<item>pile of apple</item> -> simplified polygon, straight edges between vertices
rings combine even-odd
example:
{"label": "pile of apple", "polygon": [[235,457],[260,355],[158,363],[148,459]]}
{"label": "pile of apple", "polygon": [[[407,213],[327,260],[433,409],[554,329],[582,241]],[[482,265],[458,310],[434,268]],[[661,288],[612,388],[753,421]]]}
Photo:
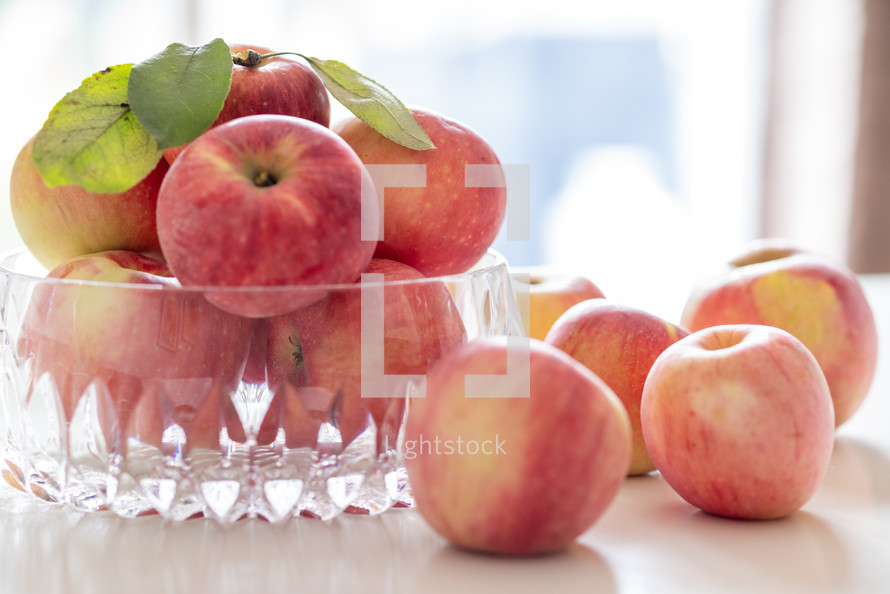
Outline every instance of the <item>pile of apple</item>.
{"label": "pile of apple", "polygon": [[[836,428],[852,416],[868,393],[877,362],[877,337],[874,317],[858,280],[846,267],[778,240],[759,240],[746,247],[722,272],[693,289],[678,325],[637,308],[606,299],[596,285],[582,276],[513,268],[525,281],[518,286],[527,295],[531,349],[526,348],[531,390],[513,384],[514,399],[466,399],[463,378],[469,374],[509,374],[510,345],[502,340],[472,341],[435,362],[429,376],[427,400],[415,403],[408,418],[407,439],[420,453],[406,461],[418,508],[438,531],[465,548],[504,554],[534,554],[562,548],[592,526],[613,501],[625,477],[656,471],[687,502],[709,513],[737,519],[773,519],[793,513],[811,498],[828,467]],[[481,455],[446,455],[447,445],[476,443],[496,436],[500,449]]]}
{"label": "pile of apple", "polygon": [[[240,382],[267,383],[275,398],[256,439],[270,441],[284,428],[290,447],[314,446],[320,425],[335,409],[345,446],[364,429],[369,413],[378,424],[393,423],[397,434],[404,398],[361,398],[361,280],[384,280],[384,373],[424,375],[430,363],[468,338],[458,311],[443,282],[397,283],[460,273],[475,264],[491,245],[505,217],[505,187],[464,187],[464,164],[500,164],[485,139],[461,123],[423,108],[410,111],[436,146],[430,150],[413,150],[392,142],[356,117],[330,128],[330,98],[318,75],[299,59],[274,55],[251,67],[234,64],[230,89],[215,124],[185,146],[165,150],[154,171],[129,190],[115,194],[94,193],[74,185],[48,186],[34,161],[34,137],[22,149],[14,165],[10,187],[12,214],[25,245],[53,278],[88,282],[38,284],[28,309],[17,351],[31,362],[35,382],[47,372],[53,377],[67,418],[71,419],[83,394],[93,385],[110,448],[123,452],[129,437],[159,445],[163,428],[173,422],[186,429],[189,445],[213,444],[224,428],[232,439],[245,439],[238,417],[213,410]],[[421,168],[424,184],[401,184],[389,166]],[[332,283],[343,287],[330,293],[317,287]]]}
{"label": "pile of apple", "polygon": [[[278,55],[255,67],[234,66],[230,93],[215,124],[186,146],[167,150],[154,172],[121,194],[96,194],[74,186],[47,187],[32,159],[33,138],[22,150],[12,172],[11,197],[14,219],[29,250],[56,278],[91,282],[42,284],[34,291],[18,351],[32,361],[34,377],[52,374],[68,419],[91,384],[100,379],[99,407],[107,406],[107,440],[122,442],[129,436],[157,444],[171,414],[195,446],[213,446],[223,428],[234,441],[246,439],[237,415],[217,409],[239,382],[266,382],[275,397],[255,439],[268,444],[284,429],[289,447],[313,446],[327,410],[337,404],[344,444],[360,433],[369,414],[381,426],[403,417],[403,398],[362,398],[362,303],[359,291],[325,292],[319,284],[359,285],[362,279],[409,280],[464,272],[488,250],[505,217],[505,187],[464,187],[464,165],[500,163],[490,146],[468,127],[425,109],[411,111],[437,148],[419,151],[395,144],[356,117],[330,129],[329,97],[317,75],[298,60]],[[873,316],[855,276],[843,267],[787,245],[758,245],[735,260],[730,270],[692,294],[679,324],[610,300],[589,280],[573,276],[554,284],[536,272],[517,290],[528,293],[529,338],[495,337],[470,341],[444,283],[387,283],[384,300],[384,373],[426,375],[426,397],[411,402],[405,433],[406,465],[419,512],[447,539],[470,549],[514,555],[560,549],[590,527],[606,511],[626,477],[657,471],[684,499],[706,511],[735,518],[775,518],[794,512],[810,498],[827,468],[836,427],[851,417],[867,394],[875,370],[877,341]],[[409,179],[422,165],[425,184]],[[483,393],[468,394],[471,382]]]}

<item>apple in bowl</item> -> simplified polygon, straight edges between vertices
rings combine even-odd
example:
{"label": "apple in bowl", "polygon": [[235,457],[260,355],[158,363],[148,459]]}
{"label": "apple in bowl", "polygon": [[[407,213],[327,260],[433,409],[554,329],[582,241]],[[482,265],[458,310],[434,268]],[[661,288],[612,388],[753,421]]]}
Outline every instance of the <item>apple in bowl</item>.
{"label": "apple in bowl", "polygon": [[871,307],[856,276],[843,265],[780,240],[758,240],[745,247],[724,271],[700,282],[689,296],[680,322],[692,332],[711,326],[730,324],[764,324],[784,329],[803,342],[814,355],[827,379],[835,409],[835,421],[838,427],[852,416],[866,398],[876,371],[878,343],[876,325]]}
{"label": "apple in bowl", "polygon": [[[271,114],[287,115],[306,119],[327,127],[330,123],[330,101],[327,90],[318,75],[305,63],[291,56],[281,55],[265,58],[255,65],[233,64],[231,84],[222,109],[211,127],[248,115]],[[234,44],[229,46],[233,56],[251,49],[262,55],[274,53],[269,47]],[[186,146],[164,149],[164,159],[172,164]]]}
{"label": "apple in bowl", "polygon": [[33,158],[34,136],[23,147],[14,162],[10,180],[10,208],[17,229],[23,241],[38,262],[50,270],[70,259],[92,253],[111,250],[156,251],[160,250],[155,217],[158,192],[168,168],[167,163],[162,161],[144,179],[128,190],[118,193],[92,193],[76,185],[48,186],[41,177]]}
{"label": "apple in bowl", "polygon": [[214,389],[233,390],[238,386],[248,353],[250,333],[249,320],[221,311],[199,294],[179,287],[163,260],[130,251],[110,251],[75,258],[51,270],[48,281],[37,284],[28,307],[17,349],[20,356],[31,360],[35,381],[48,372],[53,380],[66,417],[70,419],[82,398],[91,387],[108,396],[112,410],[102,411],[123,433],[140,399],[147,395],[161,398],[185,417],[198,408],[206,396]]}
{"label": "apple in bowl", "polygon": [[[395,260],[409,265],[428,277],[462,273],[478,261],[492,244],[504,220],[506,207],[506,184],[497,155],[489,144],[478,133],[461,123],[427,109],[413,108],[411,113],[437,148],[426,150],[413,150],[391,141],[356,117],[350,118],[331,127],[355,150],[362,162],[369,166],[420,166],[424,168],[423,183],[384,188],[379,180],[377,189],[383,193],[383,235],[374,254],[376,258]],[[492,166],[484,187],[469,187],[465,178],[466,165]]]}
{"label": "apple in bowl", "polygon": [[[280,115],[257,115],[238,118],[210,129],[191,142],[170,168],[158,195],[157,222],[161,250],[171,269],[184,286],[231,287],[233,291],[212,291],[213,303],[238,315],[260,318],[293,311],[325,296],[324,289],[310,290],[313,285],[353,283],[369,263],[376,245],[380,209],[369,175],[352,149],[329,129],[304,119]],[[246,286],[271,288],[265,292],[236,290]]]}
{"label": "apple in bowl", "polygon": [[757,325],[727,325],[707,328],[693,333],[668,347],[655,361],[645,383],[641,405],[642,430],[649,453],[664,480],[686,501],[706,512],[739,519],[772,519],[787,516],[803,506],[813,495],[828,468],[834,441],[834,411],[827,382],[814,356],[799,340],[780,328]]}
{"label": "apple in bowl", "polygon": [[[269,321],[266,366],[267,383],[273,392],[303,397],[306,411],[325,410],[339,420],[343,446],[348,445],[373,422],[378,428],[379,438],[395,440],[401,427],[408,395],[422,379],[433,362],[467,340],[467,334],[459,312],[444,282],[438,279],[428,279],[410,266],[394,261],[374,258],[364,272],[360,282],[332,289],[324,299],[300,310],[274,317]],[[379,292],[381,310],[379,344],[364,344],[369,336],[367,330],[374,322],[367,314],[369,292]],[[378,371],[397,380],[400,375],[404,383],[374,384],[368,380],[369,372],[366,355],[380,354]],[[278,426],[270,419],[268,427]],[[305,417],[301,408],[295,409]]]}

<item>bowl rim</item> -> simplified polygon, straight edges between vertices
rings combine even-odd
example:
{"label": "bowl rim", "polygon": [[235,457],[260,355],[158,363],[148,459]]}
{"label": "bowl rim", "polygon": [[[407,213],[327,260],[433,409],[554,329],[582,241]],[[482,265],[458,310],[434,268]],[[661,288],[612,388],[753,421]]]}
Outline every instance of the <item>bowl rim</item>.
{"label": "bowl rim", "polygon": [[[252,293],[260,291],[271,293],[283,292],[355,290],[360,287],[371,288],[382,286],[392,286],[433,283],[464,282],[469,279],[486,275],[502,269],[505,274],[509,274],[509,268],[506,258],[498,251],[489,247],[478,261],[464,272],[446,275],[440,275],[414,279],[401,279],[392,281],[363,281],[359,279],[351,283],[304,284],[298,285],[248,285],[234,286],[212,285],[183,285],[174,277],[157,277],[170,282],[148,283],[134,283],[58,278],[22,272],[10,267],[9,260],[29,255],[31,251],[24,245],[0,252],[0,274],[36,283],[69,286],[87,286],[149,290],[169,290],[209,293]],[[483,263],[487,259],[492,259],[491,263]]]}

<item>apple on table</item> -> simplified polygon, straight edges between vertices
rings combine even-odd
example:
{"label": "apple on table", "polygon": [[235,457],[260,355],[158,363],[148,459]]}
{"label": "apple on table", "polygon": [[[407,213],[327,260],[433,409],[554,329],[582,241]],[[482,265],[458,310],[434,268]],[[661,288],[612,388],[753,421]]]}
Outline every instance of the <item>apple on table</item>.
{"label": "apple on table", "polygon": [[596,284],[584,275],[562,271],[550,266],[511,266],[511,282],[517,295],[517,299],[524,324],[528,323],[526,335],[543,341],[551,327],[562,314],[572,306],[588,299],[605,298],[604,294]]}
{"label": "apple on table", "polygon": [[311,286],[354,282],[370,261],[377,242],[374,235],[366,231],[378,229],[379,205],[368,173],[352,149],[328,128],[301,118],[279,115],[255,115],[238,118],[208,130],[189,144],[171,166],[159,191],[157,221],[161,249],[172,271],[184,286],[240,287],[255,286],[271,287],[267,292],[214,291],[210,298],[216,305],[240,315],[263,318],[295,310],[323,297],[325,292]]}
{"label": "apple on table", "polygon": [[640,404],[646,379],[655,360],[666,348],[689,334],[688,330],[646,311],[607,299],[589,299],[572,306],[557,320],[546,336],[546,342],[562,350],[594,372],[613,390],[628,411],[632,430],[632,453],[628,475],[639,475],[654,471],[655,467],[648,453],[642,432],[640,417]]}
{"label": "apple on table", "polygon": [[[626,475],[630,456],[630,427],[627,412],[610,388],[588,369],[558,349],[534,339],[523,339],[524,345],[510,342],[510,336],[477,338],[448,353],[433,366],[428,376],[426,397],[411,402],[405,432],[405,464],[418,511],[438,533],[456,545],[472,550],[505,555],[533,555],[562,549],[588,530],[612,503]],[[469,375],[502,375],[503,393],[494,398],[481,394],[468,397],[464,384]],[[524,374],[518,367],[507,374],[508,356],[527,356]]]}
{"label": "apple on table", "polygon": [[168,169],[167,163],[162,160],[143,180],[128,190],[118,193],[93,193],[75,185],[48,186],[41,176],[33,158],[33,145],[36,137],[32,137],[23,147],[14,162],[10,180],[10,206],[15,225],[24,243],[39,263],[49,270],[73,258],[102,251],[121,250],[148,252],[158,252],[160,248],[157,232],[155,215],[159,189]]}
{"label": "apple on table", "polygon": [[680,321],[690,332],[717,325],[734,324],[762,324],[782,328],[796,337],[813,353],[828,381],[835,409],[835,421],[838,427],[852,416],[866,398],[876,371],[878,343],[876,326],[872,310],[857,277],[846,266],[780,239],[763,239],[747,244],[722,272],[700,282],[689,296]]}
{"label": "apple on table", "polygon": [[[412,150],[389,140],[355,116],[331,127],[355,150],[365,165],[425,165],[425,185],[421,187],[390,187],[383,190],[383,236],[374,254],[378,258],[394,260],[410,265],[428,277],[461,273],[467,270],[481,258],[493,242],[505,217],[506,201],[506,187],[498,156],[484,138],[464,124],[425,108],[412,108],[411,113],[437,148],[426,150]],[[490,165],[496,167],[496,174],[491,175],[491,187],[466,187],[465,165]]]}
{"label": "apple on table", "polygon": [[726,325],[702,329],[668,347],[654,363],[645,384],[641,404],[641,424],[647,448],[663,479],[687,502],[709,513],[740,519],[774,519],[792,514],[811,498],[827,470],[833,448],[835,420],[829,388],[816,360],[803,343],[782,329],[760,325]]}
{"label": "apple on table", "polygon": [[[187,419],[213,390],[232,391],[237,387],[247,358],[250,333],[249,320],[214,308],[200,293],[180,289],[163,260],[135,252],[111,251],[74,258],[53,269],[48,277],[60,280],[37,285],[26,315],[17,351],[31,360],[35,380],[48,372],[54,381],[66,418],[70,420],[79,402],[92,383],[100,395],[99,406],[110,405],[102,414],[125,434],[140,398],[156,398],[168,403],[182,419]],[[102,400],[106,389],[109,402]]]}

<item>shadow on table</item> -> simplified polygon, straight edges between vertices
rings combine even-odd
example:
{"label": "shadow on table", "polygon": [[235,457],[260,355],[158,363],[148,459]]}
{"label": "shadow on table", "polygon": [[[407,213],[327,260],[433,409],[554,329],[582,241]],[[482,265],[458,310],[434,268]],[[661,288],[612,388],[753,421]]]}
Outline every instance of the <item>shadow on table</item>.
{"label": "shadow on table", "polygon": [[788,592],[807,592],[812,594],[842,592],[850,577],[849,559],[837,535],[825,521],[815,514],[800,510],[787,517],[775,520],[759,521],[734,520],[696,511],[686,516],[683,528],[694,532],[696,538],[709,548],[707,564],[703,564],[703,570],[714,575],[731,576],[736,585],[750,584],[752,588],[764,583],[788,585]]}
{"label": "shadow on table", "polygon": [[834,526],[818,515],[802,509],[782,519],[762,521],[736,520],[706,513],[685,502],[658,474],[630,479],[623,489],[616,508],[583,541],[594,543],[603,551],[614,552],[620,564],[638,567],[631,580],[642,591],[684,592],[693,583],[696,592],[770,592],[820,594],[848,592],[847,586],[856,581],[846,549]]}
{"label": "shadow on table", "polygon": [[519,593],[532,593],[581,591],[608,594],[617,592],[615,577],[608,563],[596,550],[577,542],[564,550],[547,555],[530,557],[499,557],[471,552],[452,546],[443,547],[429,559],[419,575],[419,582],[412,591],[422,592],[431,594],[460,592],[469,594],[502,592]]}

